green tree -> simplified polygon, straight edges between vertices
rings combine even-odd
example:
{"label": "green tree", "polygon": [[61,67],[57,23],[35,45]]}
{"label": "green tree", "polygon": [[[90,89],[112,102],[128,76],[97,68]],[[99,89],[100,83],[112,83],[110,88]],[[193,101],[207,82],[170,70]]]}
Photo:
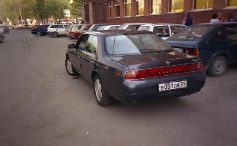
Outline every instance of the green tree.
{"label": "green tree", "polygon": [[25,18],[32,18],[33,16],[33,12],[32,5],[34,4],[34,0],[14,0],[8,1],[10,0],[3,0],[5,1],[1,1],[0,9],[1,11],[2,19],[4,19],[6,21],[7,18],[14,22],[15,20]]}
{"label": "green tree", "polygon": [[47,6],[50,11],[51,16],[53,17],[56,22],[58,18],[59,20],[63,18],[64,18],[63,8],[64,9],[68,9],[69,5],[69,4],[68,0],[60,0],[62,1],[54,0],[47,0],[48,4],[47,2]]}

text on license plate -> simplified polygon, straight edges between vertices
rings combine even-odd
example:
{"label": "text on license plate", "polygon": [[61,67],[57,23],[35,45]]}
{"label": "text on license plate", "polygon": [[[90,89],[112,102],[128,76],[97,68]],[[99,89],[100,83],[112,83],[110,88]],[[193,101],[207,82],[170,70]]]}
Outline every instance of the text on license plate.
{"label": "text on license plate", "polygon": [[187,81],[185,80],[182,81],[172,82],[159,84],[159,91],[173,90],[174,89],[187,88]]}

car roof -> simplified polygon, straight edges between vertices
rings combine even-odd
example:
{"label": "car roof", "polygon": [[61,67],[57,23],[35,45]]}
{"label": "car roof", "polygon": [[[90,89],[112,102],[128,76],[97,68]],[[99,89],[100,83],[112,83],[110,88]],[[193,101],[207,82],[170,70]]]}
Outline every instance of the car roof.
{"label": "car roof", "polygon": [[122,34],[153,34],[152,32],[141,30],[131,30],[121,29],[118,29],[114,30],[102,30],[87,32],[84,34],[102,34],[107,35]]}
{"label": "car roof", "polygon": [[172,26],[186,26],[182,24],[177,24],[163,23],[157,23],[153,24],[144,24],[140,26],[169,26],[167,25]]}
{"label": "car roof", "polygon": [[211,23],[204,23],[194,24],[190,26],[196,26],[196,25],[200,26],[201,25],[212,26],[216,26],[229,25],[237,24],[237,22],[221,22],[217,23],[213,23],[215,24]]}

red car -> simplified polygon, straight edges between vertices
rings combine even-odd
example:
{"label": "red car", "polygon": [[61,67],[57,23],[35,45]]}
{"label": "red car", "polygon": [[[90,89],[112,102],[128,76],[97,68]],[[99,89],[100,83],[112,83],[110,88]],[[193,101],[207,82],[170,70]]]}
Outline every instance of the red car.
{"label": "red car", "polygon": [[80,29],[69,30],[68,35],[71,39],[78,39],[80,36],[81,35],[91,27],[91,24],[83,24],[80,28]]}

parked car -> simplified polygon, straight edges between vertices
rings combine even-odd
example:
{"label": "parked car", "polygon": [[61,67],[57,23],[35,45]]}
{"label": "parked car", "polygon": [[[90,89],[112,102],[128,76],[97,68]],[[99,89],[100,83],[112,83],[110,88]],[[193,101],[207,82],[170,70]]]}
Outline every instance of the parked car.
{"label": "parked car", "polygon": [[55,37],[58,37],[63,35],[67,35],[67,30],[69,27],[69,25],[67,24],[54,24],[52,25],[51,25],[48,27],[47,34],[48,35]]}
{"label": "parked car", "polygon": [[121,25],[118,29],[123,29],[136,30],[142,25],[147,24],[152,24],[150,23],[125,23]]}
{"label": "parked car", "polygon": [[70,36],[70,34],[73,32],[82,28],[83,24],[72,24],[72,26],[71,24],[67,30],[67,36],[71,37]]}
{"label": "parked car", "polygon": [[113,25],[109,23],[99,23],[97,24],[93,24],[88,31],[96,31],[103,27],[109,25]]}
{"label": "parked car", "polygon": [[8,27],[5,25],[0,25],[0,29],[3,29],[4,34],[11,32],[10,31],[9,27]]}
{"label": "parked car", "polygon": [[67,49],[65,63],[65,67],[68,74],[73,76],[80,75],[90,82],[94,84],[94,91],[96,100],[99,105],[107,105],[111,103],[112,99],[116,99],[122,102],[126,103],[139,100],[140,99],[146,99],[151,96],[162,97],[176,97],[188,95],[195,93],[201,90],[205,83],[205,75],[202,64],[201,59],[195,56],[185,54],[174,50],[169,46],[160,38],[151,32],[145,31],[117,30],[116,33],[113,29],[108,31],[88,32],[84,33],[78,40],[77,44],[70,44]]}
{"label": "parked car", "polygon": [[80,35],[84,33],[86,31],[88,31],[91,26],[91,24],[80,24],[80,28],[79,26],[78,29],[74,29],[74,31],[72,28],[72,30],[69,28],[68,36],[72,39],[78,39]]}
{"label": "parked car", "polygon": [[39,25],[31,29],[31,33],[38,36],[45,36],[47,33],[47,28],[51,25],[49,24],[41,24],[43,25]]}
{"label": "parked car", "polygon": [[113,30],[117,29],[122,25],[106,25],[108,26],[104,26],[99,29],[100,30]]}
{"label": "parked car", "polygon": [[191,26],[187,29],[172,36],[165,41],[169,44],[174,48],[182,52],[194,55],[200,56],[204,63],[205,69],[209,75],[214,76],[221,76],[226,72],[228,64],[235,63],[237,62],[237,23],[219,23],[215,24],[197,24]]}
{"label": "parked car", "polygon": [[5,37],[4,32],[4,30],[0,28],[0,43],[3,43]]}
{"label": "parked car", "polygon": [[187,28],[185,25],[181,24],[163,24],[159,23],[161,24],[146,24],[142,25],[137,29],[140,30],[145,30],[150,31],[154,33],[158,36],[159,36],[163,39],[165,40],[174,34]]}

